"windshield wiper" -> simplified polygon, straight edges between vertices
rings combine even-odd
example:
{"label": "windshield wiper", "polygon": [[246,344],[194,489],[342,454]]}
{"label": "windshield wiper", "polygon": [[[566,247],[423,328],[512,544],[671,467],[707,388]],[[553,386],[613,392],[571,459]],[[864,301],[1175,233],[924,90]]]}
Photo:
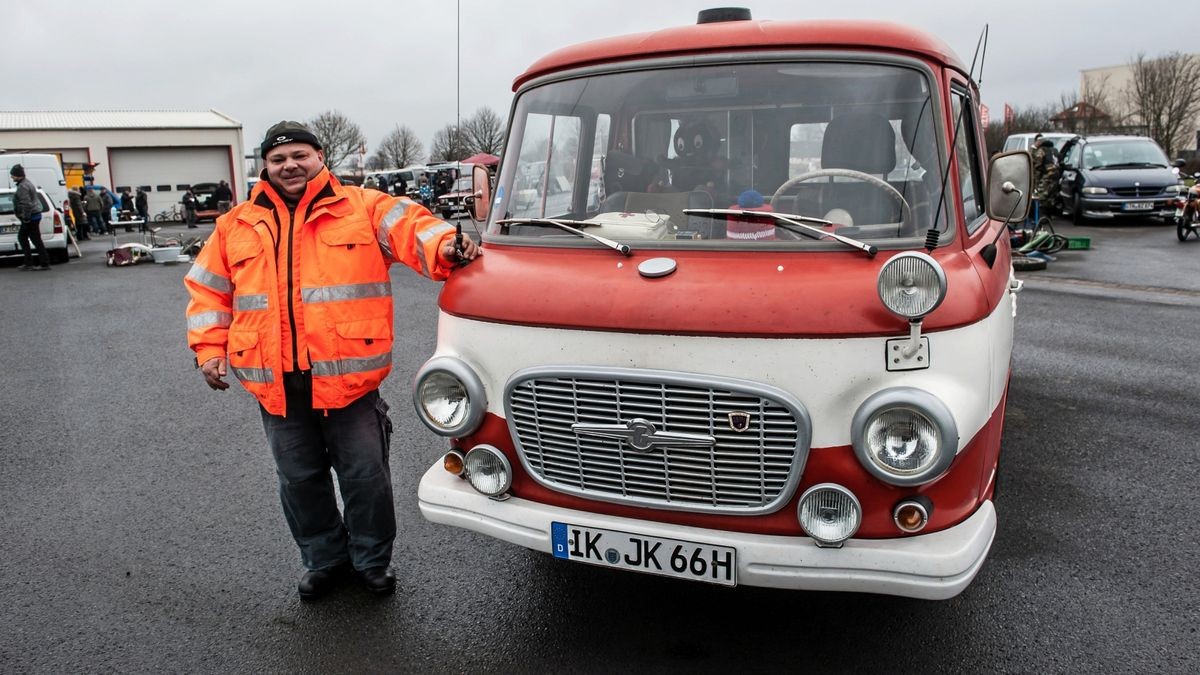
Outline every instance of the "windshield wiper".
{"label": "windshield wiper", "polygon": [[764,211],[754,211],[738,209],[683,209],[683,213],[689,215],[704,215],[709,216],[728,215],[748,217],[768,217],[774,219],[778,225],[782,225],[787,230],[815,239],[829,237],[842,243],[862,251],[873,257],[878,251],[877,247],[846,236],[811,226],[805,223],[813,223],[824,226],[832,226],[837,225],[831,221],[807,216]]}
{"label": "windshield wiper", "polygon": [[499,225],[508,225],[553,226],[582,237],[593,240],[626,256],[631,256],[632,250],[628,245],[608,239],[604,237],[587,232],[577,228],[598,225],[594,223],[573,220],[544,218],[510,218],[497,221]]}

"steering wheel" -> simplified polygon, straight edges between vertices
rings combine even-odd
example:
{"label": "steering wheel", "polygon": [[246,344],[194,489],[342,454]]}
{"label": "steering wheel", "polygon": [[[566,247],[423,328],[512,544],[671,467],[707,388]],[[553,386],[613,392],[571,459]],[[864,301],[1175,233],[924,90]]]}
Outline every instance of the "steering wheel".
{"label": "steering wheel", "polygon": [[884,231],[892,227],[896,227],[898,232],[903,233],[913,229],[911,207],[901,193],[885,181],[872,175],[855,170],[834,168],[832,169],[820,169],[803,174],[787,181],[778,188],[770,200],[773,205],[778,199],[800,183],[820,177],[843,177],[852,178],[869,184],[881,190],[899,204],[901,208],[901,221],[897,223],[871,224],[870,230]]}

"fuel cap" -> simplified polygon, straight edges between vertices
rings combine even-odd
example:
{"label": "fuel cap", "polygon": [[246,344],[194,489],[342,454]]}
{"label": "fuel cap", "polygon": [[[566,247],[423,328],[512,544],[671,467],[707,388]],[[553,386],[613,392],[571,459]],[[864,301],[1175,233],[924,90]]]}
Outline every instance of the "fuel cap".
{"label": "fuel cap", "polygon": [[675,271],[676,267],[676,261],[670,258],[660,257],[645,260],[639,264],[638,270],[641,275],[648,278],[654,278],[663,277],[668,275]]}

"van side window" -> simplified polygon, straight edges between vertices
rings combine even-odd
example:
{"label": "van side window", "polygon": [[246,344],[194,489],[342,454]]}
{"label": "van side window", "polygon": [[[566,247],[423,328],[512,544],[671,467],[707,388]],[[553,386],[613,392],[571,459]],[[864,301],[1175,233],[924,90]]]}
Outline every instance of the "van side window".
{"label": "van side window", "polygon": [[982,202],[983,194],[979,155],[976,141],[975,114],[972,102],[966,93],[956,88],[952,91],[953,109],[953,118],[956,124],[962,114],[961,128],[958,130],[955,150],[956,166],[958,174],[965,220],[969,234],[975,232],[986,220]]}

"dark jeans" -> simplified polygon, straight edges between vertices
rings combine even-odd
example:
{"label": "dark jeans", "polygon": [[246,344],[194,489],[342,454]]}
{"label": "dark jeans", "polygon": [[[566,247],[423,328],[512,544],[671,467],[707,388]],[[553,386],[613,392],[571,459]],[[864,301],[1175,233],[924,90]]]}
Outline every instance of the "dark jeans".
{"label": "dark jeans", "polygon": [[[299,547],[305,568],[312,570],[334,567],[349,560],[357,570],[389,565],[396,528],[388,453],[392,426],[387,414],[388,407],[375,389],[343,409],[313,410],[311,406],[311,375],[287,372],[284,377],[287,417],[273,415],[260,408],[267,439],[276,462],[283,513],[293,536]],[[337,509],[330,467],[336,472],[345,511],[344,516]]]}
{"label": "dark jeans", "polygon": [[197,213],[195,208],[185,207],[184,209],[185,223],[190,227],[196,226],[197,221]]}
{"label": "dark jeans", "polygon": [[36,221],[21,221],[18,231],[18,240],[23,252],[25,266],[33,266],[31,247],[36,249],[38,257],[37,265],[45,267],[49,265],[49,258],[41,237],[40,227],[41,223],[40,219]]}
{"label": "dark jeans", "polygon": [[91,211],[87,213],[88,223],[92,232],[96,234],[105,234],[105,227],[100,212]]}
{"label": "dark jeans", "polygon": [[139,228],[139,231],[145,233],[150,226],[150,218],[147,210],[139,209],[138,212],[138,217],[142,222]]}

